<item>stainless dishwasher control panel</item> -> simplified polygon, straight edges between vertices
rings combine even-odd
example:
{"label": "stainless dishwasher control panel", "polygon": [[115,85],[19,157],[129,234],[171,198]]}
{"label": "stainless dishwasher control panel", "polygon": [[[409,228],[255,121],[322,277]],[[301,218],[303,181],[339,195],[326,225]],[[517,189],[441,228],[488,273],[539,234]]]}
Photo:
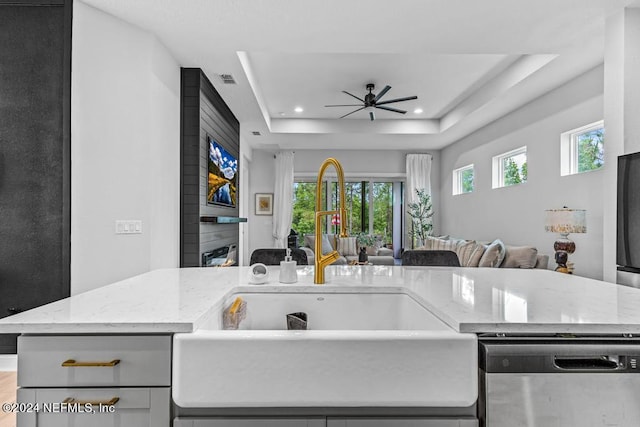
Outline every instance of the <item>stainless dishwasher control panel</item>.
{"label": "stainless dishwasher control panel", "polygon": [[480,342],[480,366],[486,373],[560,373],[599,372],[622,373],[640,373],[639,363],[640,359],[640,343],[608,342],[600,342],[596,343],[575,341],[570,340],[566,341],[528,342],[508,342],[507,340],[497,343]]}

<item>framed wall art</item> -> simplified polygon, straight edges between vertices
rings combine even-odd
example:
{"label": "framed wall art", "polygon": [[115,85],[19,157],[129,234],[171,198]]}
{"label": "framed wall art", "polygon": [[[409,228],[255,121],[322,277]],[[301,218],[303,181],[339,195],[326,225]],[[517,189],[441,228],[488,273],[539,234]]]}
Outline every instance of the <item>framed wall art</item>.
{"label": "framed wall art", "polygon": [[273,193],[255,193],[255,215],[273,215]]}

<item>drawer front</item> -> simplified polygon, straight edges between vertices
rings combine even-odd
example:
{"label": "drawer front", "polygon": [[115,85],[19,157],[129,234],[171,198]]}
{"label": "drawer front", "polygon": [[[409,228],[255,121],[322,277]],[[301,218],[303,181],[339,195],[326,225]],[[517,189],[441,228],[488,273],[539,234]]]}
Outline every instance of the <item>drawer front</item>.
{"label": "drawer front", "polygon": [[360,417],[356,418],[327,418],[327,427],[478,427],[479,423],[477,419],[463,418],[435,418],[405,417],[401,418],[371,417]]}
{"label": "drawer front", "polygon": [[23,387],[69,387],[116,386],[170,386],[171,352],[171,336],[19,336],[18,341],[18,386]]}
{"label": "drawer front", "polygon": [[187,419],[177,418],[174,420],[173,427],[326,427],[326,422],[324,418],[266,418],[218,418],[196,419]]}
{"label": "drawer front", "polygon": [[[121,389],[117,388],[83,389],[19,389],[17,401],[28,408],[38,403],[37,412],[24,412],[18,413],[18,425],[26,427],[79,427],[83,426],[100,427],[127,426],[146,427],[168,427],[170,423],[170,391],[168,387],[160,388],[131,388]],[[117,398],[117,402],[110,404]]]}

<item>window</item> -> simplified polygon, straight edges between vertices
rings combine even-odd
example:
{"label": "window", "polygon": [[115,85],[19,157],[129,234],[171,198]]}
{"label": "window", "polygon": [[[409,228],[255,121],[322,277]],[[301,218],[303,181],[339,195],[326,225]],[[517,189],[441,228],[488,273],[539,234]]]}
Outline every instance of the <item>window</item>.
{"label": "window", "polygon": [[457,169],[453,171],[453,195],[458,195],[473,192],[474,188],[474,165],[472,164]]}
{"label": "window", "polygon": [[[395,243],[400,247],[402,235],[400,231],[402,218],[401,212],[402,194],[403,189],[401,181],[385,181],[379,182],[373,179],[361,179],[363,180],[345,182],[345,205],[347,212],[347,217],[343,219],[335,215],[328,216],[322,220],[323,233],[338,234],[340,227],[340,221],[345,220],[348,235],[355,236],[362,232],[379,236],[384,244],[389,246]],[[316,182],[294,181],[294,194],[292,228],[301,236],[314,233],[315,227],[315,204]],[[338,210],[340,194],[335,177],[323,182],[322,197],[322,209]]]}
{"label": "window", "polygon": [[[347,234],[354,236],[362,232],[380,236],[383,244],[391,244],[393,239],[393,182],[359,181],[361,182],[345,182],[345,190],[347,217]],[[332,209],[338,209],[339,203],[339,192],[335,181],[332,185]],[[339,224],[333,224],[333,231],[336,235],[339,231]],[[372,224],[370,218],[374,219]]]}
{"label": "window", "polygon": [[599,121],[561,134],[561,176],[580,173],[600,169],[604,163],[604,121]]}
{"label": "window", "polygon": [[528,173],[527,156],[527,148],[525,146],[494,157],[493,158],[493,188],[497,188],[509,186],[526,182]]}
{"label": "window", "polygon": [[[365,180],[360,182],[345,182],[345,196],[346,200],[345,207],[347,211],[346,228],[349,235],[354,236],[363,231],[368,230],[368,195],[369,185]],[[339,194],[337,182],[332,182],[332,210],[339,210]],[[336,221],[332,221],[333,233],[338,235],[340,228],[340,224]]]}
{"label": "window", "polygon": [[373,230],[375,235],[382,236],[382,243],[388,245],[393,243],[393,182],[373,182]]}
{"label": "window", "polygon": [[[292,228],[301,236],[314,233],[315,228],[315,215],[316,193],[316,182],[294,182],[294,198],[293,207]],[[322,208],[326,210],[326,182],[323,182],[322,201]]]}

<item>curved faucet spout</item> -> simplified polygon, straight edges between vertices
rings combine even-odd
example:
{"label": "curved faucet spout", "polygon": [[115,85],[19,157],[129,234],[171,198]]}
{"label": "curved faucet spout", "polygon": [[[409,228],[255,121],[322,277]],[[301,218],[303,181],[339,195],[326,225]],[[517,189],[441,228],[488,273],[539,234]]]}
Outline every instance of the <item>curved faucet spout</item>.
{"label": "curved faucet spout", "polygon": [[[344,184],[344,174],[342,166],[339,161],[334,158],[327,158],[322,164],[319,170],[316,185],[316,201],[315,224],[315,245],[314,249],[315,255],[314,284],[325,284],[324,268],[339,258],[340,254],[335,250],[327,254],[322,255],[322,229],[321,225],[323,216],[339,214],[340,223],[340,237],[347,237],[346,228],[345,187]],[[324,174],[328,166],[333,165],[336,171],[338,179],[339,195],[339,210],[323,211],[321,206],[322,198],[322,183]]]}

